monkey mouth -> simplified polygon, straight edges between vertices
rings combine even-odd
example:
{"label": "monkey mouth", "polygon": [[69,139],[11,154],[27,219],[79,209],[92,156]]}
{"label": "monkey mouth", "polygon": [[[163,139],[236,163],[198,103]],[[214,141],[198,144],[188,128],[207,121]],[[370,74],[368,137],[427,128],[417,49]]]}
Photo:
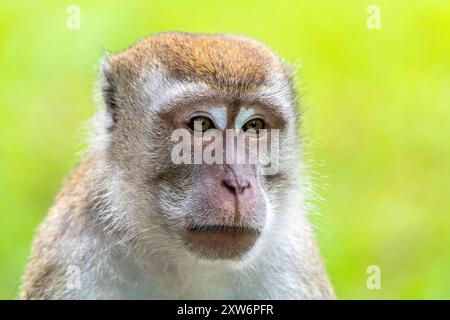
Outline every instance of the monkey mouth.
{"label": "monkey mouth", "polygon": [[211,260],[223,259],[236,260],[241,259],[254,245],[258,239],[261,233],[261,230],[250,226],[240,226],[218,225],[194,225],[187,227],[184,237],[187,245],[195,255]]}
{"label": "monkey mouth", "polygon": [[247,233],[245,232],[251,233],[260,234],[261,230],[258,229],[250,226],[238,226],[218,225],[192,225],[194,226],[190,226],[186,229],[190,232],[204,232],[206,233],[211,232],[215,232],[220,231],[218,232],[243,233]]}

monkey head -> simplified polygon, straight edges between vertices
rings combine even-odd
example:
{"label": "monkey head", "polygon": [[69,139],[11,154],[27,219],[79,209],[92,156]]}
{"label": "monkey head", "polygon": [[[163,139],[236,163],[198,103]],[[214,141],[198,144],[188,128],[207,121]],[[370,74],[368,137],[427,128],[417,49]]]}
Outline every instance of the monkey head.
{"label": "monkey head", "polygon": [[[218,35],[195,35],[179,33],[163,33],[144,39],[121,53],[106,56],[103,65],[102,95],[104,104],[102,131],[96,138],[108,161],[111,179],[108,183],[110,193],[115,193],[115,226],[134,229],[137,237],[159,237],[162,249],[166,242],[178,250],[202,260],[243,260],[257,253],[257,248],[264,245],[264,235],[284,223],[285,199],[295,183],[298,172],[297,121],[295,94],[288,68],[269,50],[260,43],[245,37]],[[205,154],[217,161],[206,161]],[[249,160],[257,149],[255,161]]]}

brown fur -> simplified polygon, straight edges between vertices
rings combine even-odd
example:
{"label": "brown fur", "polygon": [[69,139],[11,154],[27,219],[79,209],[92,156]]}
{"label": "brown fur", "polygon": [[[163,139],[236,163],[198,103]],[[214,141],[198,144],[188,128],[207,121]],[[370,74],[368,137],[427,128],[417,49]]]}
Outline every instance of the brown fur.
{"label": "brown fur", "polygon": [[182,80],[201,81],[214,88],[221,89],[227,92],[234,90],[244,90],[258,87],[263,84],[270,72],[282,70],[282,66],[274,55],[262,44],[254,40],[245,37],[222,35],[205,35],[174,33],[163,33],[142,40],[124,52],[110,57],[110,63],[117,73],[127,76],[132,79],[139,76],[142,71],[159,63],[163,65],[172,76]]}
{"label": "brown fur", "polygon": [[20,297],[22,299],[55,299],[55,292],[48,289],[51,288],[64,288],[63,282],[65,278],[66,267],[59,258],[59,244],[63,242],[65,238],[76,238],[81,235],[82,230],[90,218],[87,214],[90,203],[89,187],[93,182],[95,167],[95,163],[98,157],[90,156],[81,162],[75,169],[57,196],[45,220],[40,227],[36,236],[26,270],[23,279]]}

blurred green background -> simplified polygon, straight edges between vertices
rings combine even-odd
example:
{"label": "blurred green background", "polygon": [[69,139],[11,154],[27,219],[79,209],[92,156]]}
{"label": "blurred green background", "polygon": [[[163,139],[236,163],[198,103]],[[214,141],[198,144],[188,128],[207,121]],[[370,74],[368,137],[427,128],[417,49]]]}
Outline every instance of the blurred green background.
{"label": "blurred green background", "polygon": [[[67,174],[76,162],[83,147],[83,123],[91,117],[96,107],[92,99],[97,63],[105,50],[118,51],[150,33],[171,30],[246,34],[265,42],[287,61],[301,65],[299,75],[303,106],[306,110],[304,122],[307,135],[306,151],[313,158],[312,165],[319,195],[325,200],[315,203],[319,215],[313,216],[322,253],[337,294],[342,299],[390,298],[450,298],[450,4],[449,0],[395,1],[244,1],[240,0],[212,1],[46,1],[1,1],[0,17],[0,298],[15,298],[34,232]],[[369,290],[366,285],[368,265],[378,265],[382,270],[381,290]],[[77,4],[81,11],[81,29],[71,30],[67,27],[67,7]],[[374,2],[381,10],[381,29],[367,29],[368,8]]]}

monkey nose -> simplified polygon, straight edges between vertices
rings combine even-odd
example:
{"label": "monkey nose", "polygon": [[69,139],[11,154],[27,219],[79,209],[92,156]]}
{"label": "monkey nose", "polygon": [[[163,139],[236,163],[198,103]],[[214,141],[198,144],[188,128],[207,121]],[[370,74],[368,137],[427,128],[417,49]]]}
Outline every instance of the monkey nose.
{"label": "monkey nose", "polygon": [[222,183],[228,190],[237,195],[241,194],[246,190],[244,189],[250,188],[251,184],[250,185],[250,180],[246,178],[241,178],[237,179],[233,177],[229,177],[231,178],[223,178]]}

